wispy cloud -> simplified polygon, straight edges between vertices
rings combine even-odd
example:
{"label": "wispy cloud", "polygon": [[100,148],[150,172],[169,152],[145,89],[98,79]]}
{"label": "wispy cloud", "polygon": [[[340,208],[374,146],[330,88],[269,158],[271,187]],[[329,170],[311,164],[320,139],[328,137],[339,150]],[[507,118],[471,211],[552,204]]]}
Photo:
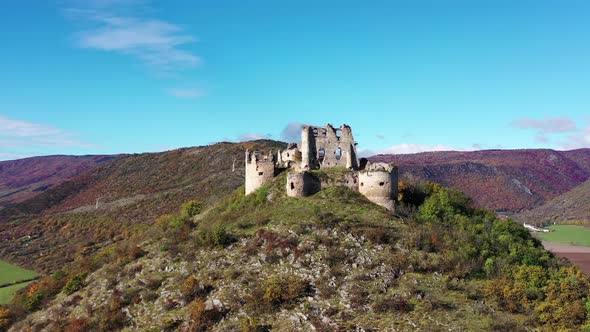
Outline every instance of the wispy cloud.
{"label": "wispy cloud", "polygon": [[301,140],[301,133],[303,125],[302,123],[298,122],[289,122],[281,132],[281,139],[289,143],[302,141]]}
{"label": "wispy cloud", "polygon": [[34,148],[59,148],[70,147],[83,148],[92,147],[92,145],[77,140],[75,134],[48,125],[13,119],[0,115],[0,159],[13,159],[35,155],[27,150]]}
{"label": "wispy cloud", "polygon": [[83,48],[107,51],[135,57],[145,64],[159,71],[168,73],[196,66],[201,62],[201,58],[186,49],[187,45],[196,41],[195,37],[186,32],[182,26],[162,20],[141,16],[138,11],[133,15],[129,7],[138,2],[106,0],[98,1],[89,2],[75,1],[71,3],[72,7],[66,9],[66,13],[71,17],[80,21],[87,26],[75,34],[76,45]]}
{"label": "wispy cloud", "polygon": [[570,118],[562,116],[556,117],[546,117],[541,119],[525,118],[517,119],[510,124],[520,128],[534,130],[535,134],[534,138],[535,142],[545,144],[552,143],[563,149],[569,149],[586,148],[590,147],[590,126],[587,127],[579,126]]}
{"label": "wispy cloud", "polygon": [[0,161],[8,160],[12,160],[25,158],[34,156],[34,154],[22,153],[18,153],[10,152],[0,151]]}
{"label": "wispy cloud", "polygon": [[264,139],[271,139],[271,135],[267,134],[253,133],[244,133],[239,136],[237,140],[238,142],[242,142],[255,140]]}
{"label": "wispy cloud", "polygon": [[561,148],[567,149],[590,148],[590,125],[574,135],[567,136],[567,141],[561,142],[559,144]]}
{"label": "wispy cloud", "polygon": [[166,90],[169,95],[179,98],[195,99],[201,97],[206,96],[206,91],[202,89],[198,88],[172,88]]}
{"label": "wispy cloud", "polygon": [[424,152],[441,151],[460,151],[464,150],[445,145],[439,144],[431,145],[413,144],[409,143],[405,143],[380,149],[360,149],[358,154],[362,157],[366,157],[381,154],[408,154]]}
{"label": "wispy cloud", "polygon": [[56,128],[50,126],[23,121],[8,118],[0,115],[0,136],[9,137],[27,137],[36,136],[59,135],[64,133],[64,132]]}
{"label": "wispy cloud", "polygon": [[513,126],[525,129],[532,129],[536,130],[538,134],[560,133],[569,132],[575,131],[577,129],[576,125],[574,121],[567,117],[547,117],[540,119],[541,120],[526,117],[515,120],[511,123]]}

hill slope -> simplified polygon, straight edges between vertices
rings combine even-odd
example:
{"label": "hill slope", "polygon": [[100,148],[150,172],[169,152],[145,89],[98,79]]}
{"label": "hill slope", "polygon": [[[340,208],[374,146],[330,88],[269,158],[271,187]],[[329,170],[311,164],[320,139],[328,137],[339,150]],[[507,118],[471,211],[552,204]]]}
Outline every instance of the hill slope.
{"label": "hill slope", "polygon": [[0,244],[0,257],[40,271],[50,271],[70,260],[83,250],[92,251],[110,243],[128,238],[153,222],[157,217],[175,210],[179,202],[196,199],[206,202],[215,201],[243,184],[244,164],[244,152],[245,148],[274,149],[285,146],[281,143],[270,141],[259,141],[238,144],[230,143],[220,143],[209,146],[180,149],[159,153],[149,153],[124,156],[63,183],[35,197],[0,210]]}
{"label": "hill slope", "polygon": [[589,180],[569,191],[549,201],[543,205],[528,211],[523,212],[516,217],[519,221],[536,224],[572,221],[590,221],[590,180]]}
{"label": "hill slope", "polygon": [[91,155],[87,156],[61,156],[48,156],[36,157],[7,161],[0,161],[0,208],[7,205],[21,202],[33,197],[67,180],[80,175],[92,169],[113,159],[118,156]]}
{"label": "hill slope", "polygon": [[539,206],[551,199],[572,189],[590,178],[590,148],[570,151],[538,150],[489,150],[469,152],[433,152],[405,155],[380,155],[368,158],[375,161],[393,162],[399,165],[401,180],[430,180],[463,191],[473,198],[477,205],[497,211],[517,212]]}
{"label": "hill slope", "polygon": [[[164,331],[351,331],[355,330],[504,331],[523,331],[533,328],[549,330],[568,329],[577,330],[588,320],[584,304],[588,296],[589,279],[574,268],[560,265],[523,227],[509,220],[497,220],[492,213],[471,209],[462,193],[434,186],[425,188],[429,197],[417,211],[395,217],[357,193],[341,187],[328,188],[311,197],[286,198],[283,173],[270,184],[247,196],[240,189],[210,205],[199,215],[193,205],[187,205],[178,213],[164,218],[146,231],[140,249],[119,245],[80,259],[80,265],[68,267],[66,276],[47,278],[19,296],[14,303],[36,311],[13,326],[12,331],[19,331],[27,327],[37,330],[115,331],[124,330]],[[104,265],[89,269],[88,261],[102,261]]]}

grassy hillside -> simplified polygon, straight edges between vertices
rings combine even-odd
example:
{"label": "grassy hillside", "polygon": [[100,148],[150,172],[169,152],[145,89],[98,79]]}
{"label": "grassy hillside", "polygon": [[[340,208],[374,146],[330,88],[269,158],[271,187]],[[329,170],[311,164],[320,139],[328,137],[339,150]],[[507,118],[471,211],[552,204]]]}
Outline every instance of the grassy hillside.
{"label": "grassy hillside", "polygon": [[548,233],[540,233],[537,235],[545,241],[578,245],[585,246],[590,246],[590,228],[588,227],[576,225],[554,225],[547,227],[552,231]]}
{"label": "grassy hillside", "polygon": [[553,199],[541,206],[531,210],[523,212],[517,216],[518,220],[534,224],[572,222],[590,222],[590,180]]}
{"label": "grassy hillside", "polygon": [[196,199],[206,202],[214,202],[243,184],[244,164],[244,152],[246,148],[266,150],[284,147],[284,143],[269,141],[238,143],[220,143],[209,146],[182,149],[159,153],[152,153],[124,156],[68,181],[33,198],[0,211],[0,217],[5,221],[0,226],[0,257],[43,272],[52,272],[81,254],[88,254],[110,244],[126,240],[135,234],[143,232],[158,216],[175,211],[179,202]]}
{"label": "grassy hillside", "polygon": [[405,155],[382,155],[371,157],[370,160],[392,162],[399,165],[401,179],[407,181],[433,181],[463,191],[473,198],[476,205],[497,211],[513,213],[539,206],[561,194],[565,193],[590,178],[590,149],[583,149],[568,151],[540,150],[490,150],[467,152],[450,151],[444,152],[433,152]]}
{"label": "grassy hillside", "polygon": [[509,220],[497,220],[492,213],[472,208],[469,198],[459,192],[431,184],[405,189],[406,204],[394,215],[346,188],[331,188],[307,198],[290,198],[285,196],[284,179],[282,174],[270,184],[245,197],[241,188],[213,203],[188,202],[177,212],[160,217],[154,225],[145,229],[142,239],[123,241],[79,259],[61,274],[46,278],[18,295],[10,308],[11,313],[30,312],[28,316],[12,315],[18,321],[11,331],[30,327],[34,329],[90,331],[142,330],[147,331],[254,331],[415,330],[524,331],[532,328],[542,330],[578,330],[589,320],[585,305],[588,300],[590,279],[575,268],[562,264],[549,253],[521,226]]}

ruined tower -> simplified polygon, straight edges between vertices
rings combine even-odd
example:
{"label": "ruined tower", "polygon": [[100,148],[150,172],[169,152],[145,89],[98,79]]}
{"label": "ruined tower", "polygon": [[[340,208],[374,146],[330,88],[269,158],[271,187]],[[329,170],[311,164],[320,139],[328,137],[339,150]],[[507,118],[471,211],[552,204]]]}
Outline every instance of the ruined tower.
{"label": "ruined tower", "polygon": [[301,169],[308,170],[337,167],[343,167],[351,169],[358,169],[358,161],[356,153],[356,144],[353,137],[351,127],[347,125],[343,125],[338,128],[334,128],[330,123],[324,127],[311,126],[305,125],[302,130],[302,141],[301,148],[302,160]]}
{"label": "ruined tower", "polygon": [[359,184],[358,191],[374,203],[382,206],[389,210],[394,210],[398,192],[398,169],[394,165],[383,163],[368,163],[363,170],[358,173],[358,180]]}
{"label": "ruined tower", "polygon": [[245,160],[245,194],[247,195],[273,179],[275,175],[276,165],[274,157],[271,152],[270,154],[264,156],[256,152],[251,152],[246,149]]}
{"label": "ruined tower", "polygon": [[[356,144],[353,137],[351,128],[346,125],[336,128],[329,124],[324,127],[305,125],[302,129],[302,138],[301,147],[293,143],[289,144],[286,150],[278,152],[275,159],[271,154],[264,156],[246,151],[246,195],[273,179],[277,172],[283,169],[287,169],[286,184],[286,194],[290,197],[303,197],[312,195],[327,187],[342,186],[361,193],[374,203],[382,206],[389,210],[394,210],[397,197],[398,173],[397,167],[391,164],[379,163],[372,164],[363,159],[364,163],[359,163],[356,153]],[[338,167],[349,169],[337,179],[331,179],[317,176],[312,170],[324,169]]]}

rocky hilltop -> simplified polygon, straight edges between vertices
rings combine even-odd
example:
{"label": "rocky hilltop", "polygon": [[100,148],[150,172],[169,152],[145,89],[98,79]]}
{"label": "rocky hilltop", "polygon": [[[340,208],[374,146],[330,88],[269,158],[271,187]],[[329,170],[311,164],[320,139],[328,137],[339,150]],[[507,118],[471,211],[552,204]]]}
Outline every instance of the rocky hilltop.
{"label": "rocky hilltop", "polygon": [[[587,275],[555,258],[521,226],[509,220],[499,220],[490,212],[473,208],[468,197],[459,192],[432,184],[426,184],[406,189],[403,202],[394,214],[368,200],[360,194],[344,187],[331,187],[309,197],[287,197],[284,173],[245,197],[243,186],[216,201],[205,203],[193,200],[186,203],[176,212],[159,217],[155,224],[127,239],[76,257],[73,262],[20,293],[9,307],[16,322],[10,330],[122,331],[306,331],[451,330],[508,331],[578,329],[587,322],[586,304],[590,283]],[[331,169],[328,175],[337,178],[339,169]]]}

